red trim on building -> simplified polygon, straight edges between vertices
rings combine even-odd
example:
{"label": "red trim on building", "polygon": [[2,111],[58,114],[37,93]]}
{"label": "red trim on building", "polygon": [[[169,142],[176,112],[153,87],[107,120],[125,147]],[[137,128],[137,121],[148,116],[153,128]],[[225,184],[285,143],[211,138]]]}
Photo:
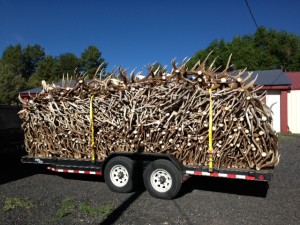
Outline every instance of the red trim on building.
{"label": "red trim on building", "polygon": [[287,134],[288,132],[288,104],[287,91],[290,90],[291,90],[291,85],[273,85],[275,86],[269,85],[265,85],[259,90],[279,90],[280,92],[280,124],[280,132],[284,134]]}
{"label": "red trim on building", "polygon": [[282,90],[280,96],[280,105],[281,123],[281,133],[286,134],[288,133],[288,103],[287,92],[286,90]]}
{"label": "red trim on building", "polygon": [[290,85],[281,85],[273,86],[269,85],[265,85],[259,90],[290,90]]}
{"label": "red trim on building", "polygon": [[294,90],[300,90],[300,72],[286,72],[284,73],[288,76],[292,83],[291,85],[291,89]]}
{"label": "red trim on building", "polygon": [[21,93],[20,96],[23,100],[28,101],[34,97],[38,96],[37,95],[36,93],[31,94],[25,93]]}

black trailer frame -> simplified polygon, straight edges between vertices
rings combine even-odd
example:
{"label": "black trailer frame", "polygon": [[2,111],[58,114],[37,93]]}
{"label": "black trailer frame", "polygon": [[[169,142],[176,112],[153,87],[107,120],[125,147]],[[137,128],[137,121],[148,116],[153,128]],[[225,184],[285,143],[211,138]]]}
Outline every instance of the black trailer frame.
{"label": "black trailer frame", "polygon": [[[93,161],[90,159],[75,159],[54,157],[50,158],[24,156],[21,160],[22,163],[28,163],[35,164],[46,165],[48,169],[55,172],[70,173],[84,174],[97,175],[103,175],[104,167],[108,160],[109,160],[113,157],[109,157],[103,161],[97,160]],[[272,180],[273,170],[253,170],[225,168],[215,169],[210,173],[208,167],[186,167],[180,164],[173,156],[164,154],[164,158],[169,158],[181,172],[182,174],[183,181],[192,175],[205,176],[225,178],[236,179],[240,179],[256,181],[262,181],[269,182]],[[154,155],[145,155],[145,157],[148,157],[149,161],[153,161],[153,159],[159,159],[161,155],[159,153]],[[133,152],[132,154],[124,154],[127,155],[135,156]]]}

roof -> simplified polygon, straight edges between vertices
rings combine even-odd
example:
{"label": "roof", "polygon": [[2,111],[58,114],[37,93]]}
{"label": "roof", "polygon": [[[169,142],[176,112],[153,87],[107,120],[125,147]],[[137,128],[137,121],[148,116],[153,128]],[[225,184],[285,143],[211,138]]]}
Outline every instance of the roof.
{"label": "roof", "polygon": [[285,73],[289,78],[292,82],[291,87],[292,90],[300,90],[300,72],[285,72]]}
{"label": "roof", "polygon": [[39,88],[36,88],[28,90],[23,91],[18,94],[22,94],[20,95],[24,94],[29,94],[27,93],[32,94],[36,94],[41,92],[42,91],[42,87],[37,87]]}
{"label": "roof", "polygon": [[[281,70],[264,70],[260,71],[253,71],[252,76],[251,78],[253,79],[258,75],[255,85],[273,86],[286,85],[291,85],[292,82],[291,81],[287,75]],[[242,74],[243,77],[246,77],[250,71],[247,71]]]}
{"label": "roof", "polygon": [[[299,89],[300,91],[300,72],[293,72],[285,73],[281,70],[263,70],[261,71],[253,71],[251,79],[249,79],[248,83],[258,75],[258,77],[255,83],[255,85],[274,86],[286,85],[290,85],[294,86],[294,89]],[[27,90],[20,92],[21,95],[30,93],[31,94],[36,94],[41,92],[42,91],[42,87],[38,87],[33,89]],[[250,71],[245,71],[242,75],[242,77],[246,77]],[[76,81],[72,79],[70,87],[74,87]],[[55,83],[56,86],[62,86],[62,81]]]}
{"label": "roof", "polygon": [[[20,92],[21,96],[23,94],[29,94],[27,93],[33,94],[37,94],[41,92],[42,91],[42,87],[38,87],[36,88],[27,90]],[[76,80],[71,80],[70,85],[67,86],[71,87],[75,87],[74,86],[76,82]],[[58,81],[60,82],[56,82],[55,85],[58,86],[62,87],[63,85],[62,86],[62,81]]]}

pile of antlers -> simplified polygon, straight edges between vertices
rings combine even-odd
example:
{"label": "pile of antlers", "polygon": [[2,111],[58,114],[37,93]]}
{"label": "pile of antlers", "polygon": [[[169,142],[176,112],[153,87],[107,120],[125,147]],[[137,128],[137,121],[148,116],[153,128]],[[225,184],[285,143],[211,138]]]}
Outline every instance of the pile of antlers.
{"label": "pile of antlers", "polygon": [[198,62],[189,70],[185,59],[179,67],[173,60],[171,73],[166,73],[164,68],[157,68],[149,67],[148,75],[142,79],[138,79],[133,72],[128,77],[126,71],[120,68],[104,80],[96,78],[86,82],[83,78],[78,77],[74,87],[69,87],[64,80],[62,87],[43,83],[43,91],[30,101],[26,102],[20,99],[25,107],[18,113],[23,121],[22,125],[25,135],[25,145],[29,155],[44,157],[91,158],[90,139],[90,97],[94,96],[92,103],[94,112],[95,143],[96,159],[103,160],[112,152],[168,153],[173,155],[183,164],[187,166],[207,166],[208,162],[209,92],[209,88],[213,89],[212,99],[213,109],[213,162],[215,168],[242,168],[259,170],[265,168],[271,168],[278,164],[280,157],[278,153],[278,138],[271,125],[272,121],[270,109],[261,102],[265,94],[258,95],[256,91],[261,87],[254,87],[256,78],[249,82],[251,73],[244,78],[245,70],[228,73],[230,56],[226,68],[221,72],[216,72],[221,68],[215,68],[213,63],[206,67],[207,58],[202,62]]}

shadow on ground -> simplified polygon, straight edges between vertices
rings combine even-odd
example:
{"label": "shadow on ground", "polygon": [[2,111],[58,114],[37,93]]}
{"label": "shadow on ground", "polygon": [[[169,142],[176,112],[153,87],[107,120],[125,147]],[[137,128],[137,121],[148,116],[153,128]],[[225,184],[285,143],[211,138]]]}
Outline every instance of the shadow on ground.
{"label": "shadow on ground", "polygon": [[21,161],[22,154],[18,154],[14,153],[15,154],[9,153],[1,153],[0,156],[1,161],[0,164],[0,185],[3,184],[21,179],[36,174],[43,173],[47,173],[47,169],[46,171],[45,168],[46,167],[27,164],[22,164]]}
{"label": "shadow on ground", "polygon": [[125,200],[115,209],[99,224],[102,225],[107,225],[114,224],[119,218],[123,213],[123,212],[127,210],[133,202],[137,200],[144,191],[145,190],[141,189],[132,194]]}
{"label": "shadow on ground", "polygon": [[[185,182],[182,186],[181,192],[179,193],[178,197],[181,197],[195,190],[201,190],[206,191],[227,193],[241,195],[253,196],[262,197],[266,197],[268,190],[268,183],[266,182],[250,181],[234,179],[229,179],[210,177],[193,176]],[[22,155],[17,155],[1,154],[0,173],[0,185],[5,183],[14,181],[30,176],[37,174],[54,174],[62,177],[68,179],[104,182],[104,180],[102,176],[71,174],[57,173],[47,170],[45,166],[32,164],[22,164],[20,161]],[[139,190],[142,186],[142,180],[140,179],[141,186],[140,184]]]}
{"label": "shadow on ground", "polygon": [[200,190],[204,191],[217,192],[248,196],[263,197],[263,198],[267,196],[269,186],[267,182],[252,181],[233,179],[210,177],[193,176],[183,184],[180,194],[177,196],[179,197],[183,196],[195,190]]}

